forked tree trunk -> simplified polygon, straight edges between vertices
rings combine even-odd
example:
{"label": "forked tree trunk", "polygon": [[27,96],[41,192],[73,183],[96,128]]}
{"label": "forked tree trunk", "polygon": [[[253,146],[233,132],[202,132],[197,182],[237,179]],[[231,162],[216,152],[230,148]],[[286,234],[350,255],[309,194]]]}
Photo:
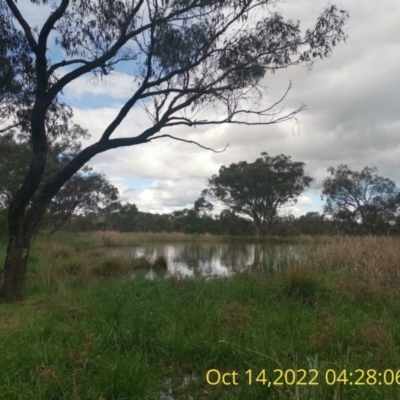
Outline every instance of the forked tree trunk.
{"label": "forked tree trunk", "polygon": [[14,302],[23,299],[23,290],[25,281],[27,264],[29,253],[31,238],[32,235],[20,231],[20,233],[16,235],[10,235],[9,243],[0,285],[0,300],[8,302]]}

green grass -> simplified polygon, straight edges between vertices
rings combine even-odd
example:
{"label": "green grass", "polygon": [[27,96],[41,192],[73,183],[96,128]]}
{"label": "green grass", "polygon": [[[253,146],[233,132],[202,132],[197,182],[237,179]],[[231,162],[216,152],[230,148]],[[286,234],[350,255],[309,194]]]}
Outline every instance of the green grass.
{"label": "green grass", "polygon": [[[400,365],[400,293],[376,285],[365,285],[345,268],[288,268],[279,273],[272,273],[270,264],[258,273],[236,275],[230,278],[196,279],[165,279],[160,271],[154,280],[145,280],[144,273],[136,272],[134,279],[121,279],[126,276],[127,261],[118,260],[113,263],[98,248],[82,256],[81,252],[65,245],[50,249],[36,248],[31,253],[29,263],[29,278],[26,285],[26,300],[19,304],[0,304],[0,399],[160,399],[161,394],[172,395],[174,399],[299,399],[303,400],[360,399],[400,399],[399,385],[380,385],[371,378],[370,385],[326,384],[325,375],[328,370],[341,371],[352,372],[373,369],[379,372],[391,369],[396,373]],[[262,385],[263,369],[270,380],[278,378],[280,372],[305,369],[305,383],[309,383],[314,374],[312,368],[319,372],[318,385]],[[235,371],[237,385],[210,385],[205,381],[209,370],[218,370],[221,375]],[[208,375],[212,382],[217,376],[216,371]],[[96,274],[96,268],[113,273]],[[250,371],[252,376],[252,385],[248,382]],[[233,375],[225,375],[230,383]]]}
{"label": "green grass", "polygon": [[[396,318],[399,312],[398,304],[359,301],[345,292],[338,292],[317,279],[278,277],[266,280],[258,276],[240,275],[231,279],[193,280],[182,281],[158,279],[149,281],[140,276],[131,281],[102,281],[85,290],[72,289],[65,295],[54,296],[51,302],[26,302],[20,305],[1,306],[3,319],[15,322],[1,335],[0,390],[3,399],[54,399],[58,398],[157,399],[163,390],[167,392],[169,379],[175,398],[186,398],[190,393],[193,398],[228,399],[270,398],[275,399],[332,399],[336,390],[346,399],[400,398],[397,386],[329,386],[322,382],[317,386],[289,386],[266,388],[259,382],[248,386],[246,371],[251,368],[254,380],[264,368],[271,377],[274,369],[317,368],[322,378],[327,369],[342,370],[398,368],[399,323]],[[237,371],[239,386],[207,385],[204,374],[212,368],[222,372]],[[196,377],[187,385],[181,384],[186,376]]]}

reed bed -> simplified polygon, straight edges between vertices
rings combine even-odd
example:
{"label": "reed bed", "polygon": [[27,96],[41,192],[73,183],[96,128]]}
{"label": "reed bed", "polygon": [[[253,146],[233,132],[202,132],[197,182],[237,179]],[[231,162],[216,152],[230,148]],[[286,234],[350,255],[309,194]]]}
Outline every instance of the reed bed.
{"label": "reed bed", "polygon": [[125,232],[123,233],[115,231],[97,231],[90,235],[91,242],[110,247],[115,246],[127,246],[153,242],[187,242],[196,241],[219,242],[223,241],[236,242],[269,243],[297,243],[302,244],[323,243],[330,242],[335,239],[331,236],[323,236],[313,237],[309,235],[301,235],[297,237],[281,237],[269,236],[260,237],[238,236],[232,236],[214,235],[209,233],[199,234],[189,234],[181,232]]}
{"label": "reed bed", "polygon": [[132,232],[122,233],[114,231],[98,231],[92,234],[93,239],[100,242],[105,246],[125,246],[136,245],[147,242],[189,242],[194,240],[203,241],[215,241],[222,240],[222,236],[211,235],[209,233],[192,235],[180,232]]}
{"label": "reed bed", "polygon": [[308,250],[300,262],[315,269],[323,269],[327,270],[341,268],[345,268],[359,280],[372,285],[376,284],[394,287],[398,287],[400,283],[400,238],[396,237],[376,236],[355,237],[347,236],[337,236],[326,242]]}

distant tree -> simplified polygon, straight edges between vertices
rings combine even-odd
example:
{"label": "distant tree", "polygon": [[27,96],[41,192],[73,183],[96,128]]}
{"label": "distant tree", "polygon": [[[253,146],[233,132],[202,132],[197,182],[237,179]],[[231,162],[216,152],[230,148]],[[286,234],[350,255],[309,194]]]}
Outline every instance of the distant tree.
{"label": "distant tree", "polygon": [[[9,301],[21,299],[32,235],[53,198],[72,176],[97,154],[120,147],[138,145],[166,137],[186,141],[167,134],[156,136],[162,129],[181,125],[192,127],[200,125],[233,124],[266,125],[293,118],[303,107],[278,118],[275,107],[282,99],[267,109],[260,102],[265,87],[260,81],[267,73],[298,64],[311,66],[315,57],[328,57],[334,45],[346,38],[343,27],[348,14],[332,5],[320,15],[314,28],[308,29],[302,38],[299,22],[285,21],[281,15],[269,11],[270,0],[179,0],[163,1],[59,0],[45,16],[43,26],[32,29],[15,0],[0,0],[0,18],[8,23],[7,34],[0,38],[5,46],[20,39],[26,48],[33,67],[26,81],[27,89],[32,98],[27,109],[32,158],[26,177],[14,196],[9,208],[9,242],[5,261],[0,298]],[[102,77],[111,73],[121,62],[127,62],[135,87],[130,97],[101,135],[99,140],[82,150],[62,169],[43,184],[43,180],[49,153],[46,119],[57,98],[70,83],[90,73]],[[132,108],[142,103],[153,123],[136,136],[110,138]],[[25,70],[23,57],[18,55],[17,47],[11,47],[9,56],[15,55],[13,66],[19,75],[13,78],[22,83]],[[219,110],[208,119],[197,120],[198,112],[207,106]],[[32,1],[38,8],[48,1]],[[55,48],[51,48],[49,38],[55,39]],[[63,59],[56,60],[57,55],[62,55]]]}
{"label": "distant tree", "polygon": [[112,223],[114,227],[118,230],[122,232],[133,232],[136,227],[136,220],[139,212],[137,206],[132,203],[127,203],[120,206],[118,210],[111,216]]}
{"label": "distant tree", "polygon": [[121,207],[121,204],[119,200],[119,192],[117,188],[112,185],[104,175],[102,175],[102,184],[98,193],[97,204],[97,210],[99,214],[104,216],[103,230],[107,230],[110,217],[114,213],[120,211]]}
{"label": "distant tree", "polygon": [[254,226],[251,220],[243,218],[238,215],[232,210],[227,209],[222,211],[218,217],[216,227],[218,235],[219,234],[238,236],[254,236]]}
{"label": "distant tree", "polygon": [[317,212],[307,212],[306,214],[301,216],[296,220],[295,224],[298,229],[302,234],[315,236],[316,235],[323,233],[324,215]]}
{"label": "distant tree", "polygon": [[378,233],[384,231],[388,228],[390,223],[395,222],[400,204],[400,193],[398,185],[390,179],[378,176],[376,168],[365,167],[361,172],[351,171],[347,165],[341,165],[336,169],[331,166],[328,170],[330,176],[325,179],[323,183],[323,190],[321,198],[326,199],[325,212],[350,226],[356,227],[360,225],[365,233]]}
{"label": "distant tree", "polygon": [[245,161],[233,164],[228,167],[222,166],[219,171],[219,175],[214,175],[208,182],[208,194],[219,200],[233,211],[249,217],[253,220],[257,235],[267,235],[277,221],[278,211],[284,207],[296,203],[299,196],[311,183],[314,179],[304,174],[304,162],[293,162],[290,157],[282,155],[271,158],[267,153],[263,152],[262,157],[250,164]]}
{"label": "distant tree", "polygon": [[161,214],[163,215],[158,215],[156,219],[157,231],[160,232],[172,232],[172,223],[170,219],[170,215],[168,214]]}
{"label": "distant tree", "polygon": [[103,174],[91,172],[87,167],[85,173],[77,173],[65,184],[53,199],[48,209],[48,219],[52,226],[51,234],[60,228],[75,215],[86,215],[93,213],[104,215],[104,222],[103,229],[106,229],[109,215],[118,208],[119,204],[118,200],[119,196],[118,189],[113,186]]}
{"label": "distant tree", "polygon": [[203,190],[201,196],[196,200],[194,204],[194,208],[193,208],[197,216],[201,217],[205,217],[209,216],[213,209],[213,207],[212,203],[208,202],[206,199],[207,190]]}

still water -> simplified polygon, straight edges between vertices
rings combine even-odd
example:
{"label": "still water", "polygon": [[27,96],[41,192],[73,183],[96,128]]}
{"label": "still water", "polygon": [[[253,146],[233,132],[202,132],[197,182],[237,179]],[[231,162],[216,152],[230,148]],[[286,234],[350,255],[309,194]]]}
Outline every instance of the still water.
{"label": "still water", "polygon": [[[152,263],[157,256],[163,255],[166,259],[168,264],[167,275],[184,277],[229,276],[237,272],[252,271],[263,269],[275,271],[288,261],[293,262],[299,259],[303,246],[283,244],[244,244],[210,243],[205,242],[189,243],[155,243],[132,247],[114,248],[110,250],[110,255],[115,256],[133,258],[143,257]],[[148,278],[154,277],[154,271],[149,271]]]}

